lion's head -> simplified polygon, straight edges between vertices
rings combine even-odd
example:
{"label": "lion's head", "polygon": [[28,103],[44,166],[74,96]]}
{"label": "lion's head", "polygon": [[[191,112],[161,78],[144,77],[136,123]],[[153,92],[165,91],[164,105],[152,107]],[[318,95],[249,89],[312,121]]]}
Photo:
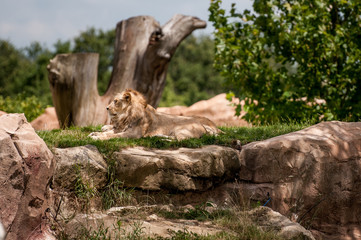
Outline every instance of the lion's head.
{"label": "lion's head", "polygon": [[131,89],[127,89],[121,93],[119,93],[115,96],[113,100],[107,107],[108,112],[110,117],[110,124],[113,125],[115,130],[121,131],[127,128],[133,123],[140,119],[144,114],[144,110],[147,106],[147,103],[143,95],[136,91]]}

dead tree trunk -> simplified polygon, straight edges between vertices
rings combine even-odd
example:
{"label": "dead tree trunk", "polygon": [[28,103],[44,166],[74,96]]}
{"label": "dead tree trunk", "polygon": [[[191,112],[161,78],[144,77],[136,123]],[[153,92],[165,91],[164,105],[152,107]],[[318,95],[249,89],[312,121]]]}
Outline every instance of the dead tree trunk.
{"label": "dead tree trunk", "polygon": [[127,19],[118,23],[116,29],[116,36],[113,69],[112,75],[106,93],[100,97],[97,88],[97,75],[98,55],[93,53],[71,54],[61,54],[52,59],[48,67],[50,85],[53,97],[53,101],[61,127],[66,127],[72,125],[80,126],[104,124],[108,121],[106,110],[106,106],[115,94],[131,87],[144,94],[149,104],[156,107],[160,100],[164,88],[168,64],[181,41],[196,29],[206,27],[206,22],[195,17],[180,15],[176,15],[162,27],[152,16],[140,16]]}
{"label": "dead tree trunk", "polygon": [[50,86],[52,93],[53,102],[58,118],[60,126],[65,127],[72,125],[81,126],[86,126],[94,123],[101,124],[107,122],[107,115],[104,103],[98,93],[97,84],[97,73],[99,57],[99,54],[95,53],[78,53],[74,54],[58,54],[54,59],[50,60],[50,64],[48,65],[49,75],[48,75]]}

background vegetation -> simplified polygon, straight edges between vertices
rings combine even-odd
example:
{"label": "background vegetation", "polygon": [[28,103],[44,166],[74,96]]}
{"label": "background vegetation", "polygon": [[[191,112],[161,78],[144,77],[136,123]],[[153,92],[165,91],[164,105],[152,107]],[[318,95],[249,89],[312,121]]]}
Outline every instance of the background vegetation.
{"label": "background vegetation", "polygon": [[[106,91],[111,76],[115,34],[115,30],[104,31],[91,28],[77,35],[73,40],[56,42],[51,50],[36,42],[23,49],[17,49],[8,41],[4,40],[0,40],[0,94],[3,99],[12,99],[15,101],[20,98],[35,97],[45,106],[52,105],[51,94],[47,77],[47,66],[51,58],[60,53],[91,52],[96,52],[100,54],[98,70],[98,89],[101,95]],[[214,51],[213,40],[208,36],[202,36],[196,37],[192,35],[182,42],[172,59],[168,69],[167,82],[161,102],[159,106],[190,105],[200,100],[207,99],[215,95],[224,91],[222,84],[222,78],[213,68]],[[0,110],[11,112],[22,111],[18,108],[8,107],[2,104],[0,98]]]}
{"label": "background vegetation", "polygon": [[226,91],[223,85],[223,79],[217,71],[213,68],[214,52],[214,41],[208,36],[197,36],[191,35],[182,42],[178,48],[170,63],[165,87],[160,106],[184,105],[188,106],[198,101],[211,98],[215,95]]}
{"label": "background vegetation", "polygon": [[8,41],[0,40],[0,95],[4,98],[10,97],[11,98],[16,98],[21,93],[23,97],[28,97],[35,96],[45,103],[47,104],[51,104],[51,95],[49,85],[47,79],[47,71],[46,67],[49,62],[49,59],[54,55],[48,49],[44,48],[38,43],[34,43],[22,50],[17,49]]}
{"label": "background vegetation", "polygon": [[40,101],[40,99],[35,96],[27,96],[26,97],[24,93],[20,93],[13,97],[8,96],[4,98],[4,97],[0,95],[0,110],[9,113],[24,113],[28,121],[31,121],[38,117],[39,115],[43,113],[44,110],[47,106],[44,102]]}

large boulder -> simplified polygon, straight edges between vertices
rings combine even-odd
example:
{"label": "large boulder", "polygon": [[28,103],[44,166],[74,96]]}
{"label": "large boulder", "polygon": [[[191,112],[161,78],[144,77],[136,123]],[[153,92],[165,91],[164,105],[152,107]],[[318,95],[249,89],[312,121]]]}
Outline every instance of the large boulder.
{"label": "large boulder", "polygon": [[[236,113],[234,104],[239,104],[239,99],[235,98],[231,104],[226,98],[226,94],[224,93],[216,96],[212,98],[207,100],[203,100],[195,103],[189,107],[181,106],[167,107],[163,107],[157,108],[157,111],[169,114],[185,116],[200,116],[205,117],[211,120],[218,126],[250,126],[245,120],[240,118],[246,113],[242,111],[240,117],[235,116],[235,112]],[[243,102],[240,103],[243,105]]]}
{"label": "large boulder", "polygon": [[85,184],[92,188],[100,189],[106,185],[108,168],[107,164],[98,150],[95,146],[89,145],[77,147],[69,148],[60,149],[62,148],[55,148],[53,151],[55,156],[56,162],[56,170],[53,178],[54,188],[58,189],[63,189],[69,191],[74,190],[77,181],[81,180],[83,184]]}
{"label": "large boulder", "polygon": [[245,182],[239,185],[240,191],[245,196],[264,202],[270,197],[271,199],[267,206],[303,224],[307,224],[310,228],[319,230],[315,234],[321,238],[330,239],[361,239],[361,227],[360,223],[361,207],[361,122],[355,123],[335,122],[323,122],[300,131],[258,142],[251,143],[244,146],[241,155],[241,162],[240,179]]}
{"label": "large boulder", "polygon": [[126,186],[139,188],[149,190],[158,190],[162,189],[186,191],[191,190],[196,190],[203,191],[215,186],[228,180],[233,180],[240,170],[239,151],[231,148],[212,145],[196,149],[182,148],[175,150],[152,150],[139,147],[125,149],[114,153],[113,157],[117,160],[116,171],[117,176]]}
{"label": "large boulder", "polygon": [[32,127],[36,130],[49,130],[58,129],[60,128],[58,120],[55,109],[54,107],[49,107],[47,108],[46,108],[44,113],[39,116],[31,122]]}
{"label": "large boulder", "polygon": [[53,155],[44,142],[35,132],[23,114],[5,114],[0,117],[0,216],[0,220],[4,226],[7,232],[7,239],[33,239],[32,235],[37,235],[45,228],[42,219],[48,206],[50,180],[54,170],[54,164]]}

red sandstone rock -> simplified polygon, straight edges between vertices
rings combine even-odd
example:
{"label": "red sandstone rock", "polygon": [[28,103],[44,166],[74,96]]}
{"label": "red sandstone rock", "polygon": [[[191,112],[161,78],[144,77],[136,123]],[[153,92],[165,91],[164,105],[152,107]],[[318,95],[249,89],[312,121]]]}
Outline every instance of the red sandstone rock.
{"label": "red sandstone rock", "polygon": [[[226,98],[226,94],[224,93],[216,96],[208,100],[203,100],[193,104],[189,107],[182,106],[166,107],[157,108],[157,111],[169,114],[179,115],[186,116],[202,116],[207,118],[211,120],[218,126],[247,126],[251,125],[239,117],[235,117],[235,108]],[[238,103],[239,101],[238,99],[234,99],[233,103]],[[242,112],[240,116],[242,116],[246,113]]]}
{"label": "red sandstone rock", "polygon": [[48,185],[53,173],[54,166],[53,155],[44,142],[35,132],[23,114],[5,114],[0,117],[0,215],[0,219],[8,233],[6,239],[28,239],[33,234],[38,234],[42,227],[43,223],[42,218],[48,205],[49,191]]}
{"label": "red sandstone rock", "polygon": [[49,107],[45,109],[45,112],[31,122],[32,127],[36,130],[46,130],[59,129],[59,124],[57,116],[54,107]]}

